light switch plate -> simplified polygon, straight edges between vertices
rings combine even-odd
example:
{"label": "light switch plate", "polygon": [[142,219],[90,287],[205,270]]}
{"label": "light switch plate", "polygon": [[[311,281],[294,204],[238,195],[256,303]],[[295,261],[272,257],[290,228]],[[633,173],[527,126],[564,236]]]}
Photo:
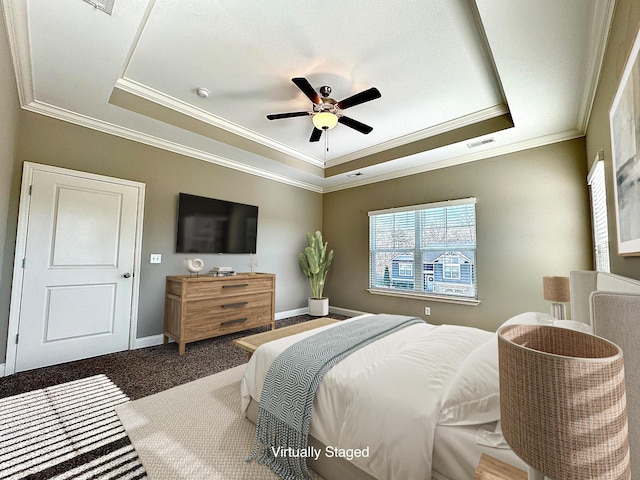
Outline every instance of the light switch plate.
{"label": "light switch plate", "polygon": [[162,255],[160,254],[151,254],[150,257],[150,263],[152,264],[156,263],[157,264],[161,263],[161,259]]}

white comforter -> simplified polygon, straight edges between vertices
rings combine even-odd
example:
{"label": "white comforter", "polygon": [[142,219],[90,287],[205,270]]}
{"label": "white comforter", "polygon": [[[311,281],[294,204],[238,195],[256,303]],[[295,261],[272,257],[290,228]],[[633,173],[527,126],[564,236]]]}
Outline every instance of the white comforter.
{"label": "white comforter", "polygon": [[[369,457],[352,458],[351,462],[377,479],[431,479],[431,456],[435,428],[443,397],[447,392],[448,385],[465,357],[477,346],[491,337],[491,333],[473,328],[447,325],[436,326],[425,323],[410,326],[360,349],[343,360],[326,374],[317,392],[314,405],[310,434],[328,446],[343,449],[368,449]],[[318,331],[314,330],[284,338],[261,346],[251,358],[241,384],[243,412],[247,409],[251,397],[259,401],[266,372],[274,359],[288,346]]]}

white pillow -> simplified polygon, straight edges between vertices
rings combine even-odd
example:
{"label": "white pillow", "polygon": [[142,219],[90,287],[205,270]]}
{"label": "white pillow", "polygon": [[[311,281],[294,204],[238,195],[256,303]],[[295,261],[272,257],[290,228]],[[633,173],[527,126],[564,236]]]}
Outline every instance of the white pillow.
{"label": "white pillow", "polygon": [[[497,333],[491,339],[477,347],[462,363],[451,384],[442,406],[439,417],[438,424],[443,425],[472,425],[486,423],[499,420],[500,416],[499,389],[498,354]],[[504,322],[502,326],[518,324],[548,325],[591,333],[589,326],[581,322],[566,320],[557,320],[549,314],[537,312],[528,312],[513,317]]]}
{"label": "white pillow", "polygon": [[462,364],[456,374],[444,401],[439,417],[438,424],[443,425],[469,425],[487,423],[498,420],[500,415],[497,335],[494,334],[490,339],[472,351]]}

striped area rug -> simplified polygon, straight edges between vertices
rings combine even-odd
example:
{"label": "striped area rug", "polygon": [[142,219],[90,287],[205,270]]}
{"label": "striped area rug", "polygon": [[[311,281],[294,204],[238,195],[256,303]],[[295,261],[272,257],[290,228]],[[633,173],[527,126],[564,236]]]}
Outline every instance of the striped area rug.
{"label": "striped area rug", "polygon": [[129,401],[128,397],[104,375],[95,376],[26,393],[0,400],[0,479],[56,480],[121,479],[134,480],[148,477],[115,411],[115,406]]}

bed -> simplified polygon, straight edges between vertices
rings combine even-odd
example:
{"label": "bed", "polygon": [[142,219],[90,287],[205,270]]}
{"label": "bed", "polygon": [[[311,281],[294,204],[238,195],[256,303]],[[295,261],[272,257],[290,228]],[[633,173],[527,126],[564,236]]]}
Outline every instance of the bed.
{"label": "bed", "polygon": [[638,477],[640,470],[640,355],[637,350],[640,343],[640,281],[612,274],[583,271],[571,272],[571,305],[573,318],[587,318],[591,321],[594,333],[613,342],[622,348],[624,357],[631,467],[632,477]]}
{"label": "bed", "polygon": [[[331,447],[360,449],[369,447],[368,456],[341,458],[323,456],[308,463],[327,480],[349,479],[360,480],[403,478],[446,480],[471,479],[481,454],[485,453],[524,469],[525,465],[506,445],[499,429],[499,392],[497,366],[497,339],[495,334],[474,328],[447,325],[437,326],[425,323],[410,326],[355,352],[326,374],[316,394],[308,444],[325,453]],[[612,275],[589,272],[571,272],[573,321],[558,321],[546,313],[527,312],[510,319],[504,324],[527,323],[554,325],[586,331],[594,330],[624,348],[640,336],[633,325],[640,311],[640,282]],[[242,407],[247,417],[255,423],[258,415],[258,405],[265,375],[272,361],[287,347],[316,331],[288,337],[263,345],[252,356],[242,381]],[[640,407],[629,401],[632,459],[638,431],[634,424],[633,411],[639,411]],[[634,379],[628,379],[627,391],[639,391]],[[608,321],[615,315],[615,322]]]}

